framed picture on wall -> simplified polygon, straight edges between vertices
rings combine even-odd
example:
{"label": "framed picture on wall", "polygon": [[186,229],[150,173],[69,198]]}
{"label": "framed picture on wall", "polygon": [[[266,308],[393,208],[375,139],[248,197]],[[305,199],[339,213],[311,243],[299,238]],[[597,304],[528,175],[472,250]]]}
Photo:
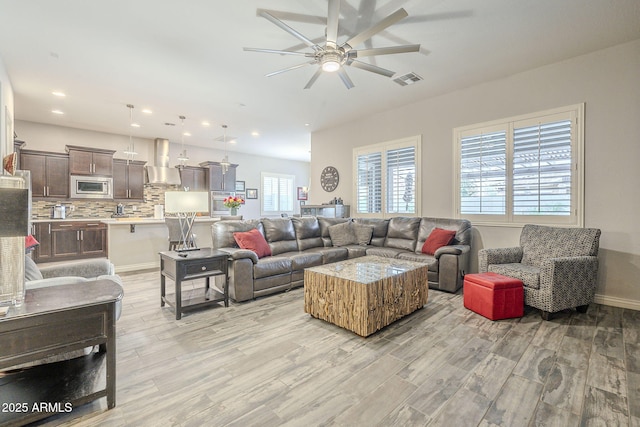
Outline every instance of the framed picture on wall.
{"label": "framed picture on wall", "polygon": [[235,184],[235,190],[240,192],[244,192],[245,190],[245,181],[236,181]]}
{"label": "framed picture on wall", "polygon": [[258,190],[256,189],[251,189],[247,188],[246,191],[246,199],[257,199],[258,197]]}
{"label": "framed picture on wall", "polygon": [[297,187],[297,199],[300,200],[304,200],[306,201],[308,197],[308,192],[304,190],[306,189],[303,187]]}
{"label": "framed picture on wall", "polygon": [[244,205],[246,201],[246,196],[245,192],[238,192],[238,190],[235,194],[236,197],[238,197],[242,198],[242,204]]}

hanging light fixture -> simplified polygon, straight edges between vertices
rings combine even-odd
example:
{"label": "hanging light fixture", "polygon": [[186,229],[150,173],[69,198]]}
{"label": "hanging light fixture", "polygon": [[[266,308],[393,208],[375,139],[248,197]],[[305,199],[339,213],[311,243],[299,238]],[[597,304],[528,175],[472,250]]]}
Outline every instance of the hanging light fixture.
{"label": "hanging light fixture", "polygon": [[223,138],[225,155],[220,164],[222,168],[222,173],[225,174],[228,170],[230,166],[230,163],[228,159],[227,151],[227,147],[226,134],[227,126],[228,125],[224,124],[222,126],[224,130]]}
{"label": "hanging light fixture", "polygon": [[132,160],[134,156],[138,154],[135,150],[135,148],[132,136],[132,132],[131,130],[134,125],[132,116],[132,112],[135,106],[131,104],[126,104],[127,108],[129,108],[129,143],[124,153],[128,160]]}
{"label": "hanging light fixture", "polygon": [[178,157],[178,161],[184,166],[189,159],[187,155],[186,149],[184,147],[184,121],[186,117],[182,115],[178,117],[180,118],[182,123],[181,136],[181,151]]}

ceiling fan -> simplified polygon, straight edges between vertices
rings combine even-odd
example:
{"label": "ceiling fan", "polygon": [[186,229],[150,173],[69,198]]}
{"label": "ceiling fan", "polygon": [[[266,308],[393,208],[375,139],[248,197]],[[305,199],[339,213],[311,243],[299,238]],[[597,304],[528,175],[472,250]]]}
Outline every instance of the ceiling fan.
{"label": "ceiling fan", "polygon": [[409,15],[402,7],[376,24],[354,36],[350,37],[347,41],[339,45],[337,44],[340,7],[340,0],[329,0],[326,33],[326,43],[322,46],[314,42],[265,10],[258,9],[257,15],[263,17],[298,39],[311,48],[313,52],[301,52],[297,51],[254,48],[243,48],[247,51],[302,56],[312,59],[310,61],[273,72],[266,75],[268,77],[310,65],[319,65],[317,70],[303,89],[310,89],[322,72],[336,72],[346,87],[350,89],[355,86],[345,71],[345,66],[350,66],[388,77],[392,77],[396,72],[357,60],[363,57],[413,52],[419,51],[420,44],[362,49],[354,49],[354,48]]}

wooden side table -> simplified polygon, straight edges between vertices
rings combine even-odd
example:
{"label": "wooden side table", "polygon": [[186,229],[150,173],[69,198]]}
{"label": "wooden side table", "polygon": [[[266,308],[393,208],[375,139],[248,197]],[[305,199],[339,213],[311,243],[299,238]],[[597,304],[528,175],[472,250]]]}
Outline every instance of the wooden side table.
{"label": "wooden side table", "polygon": [[[59,412],[70,412],[78,406],[106,396],[108,409],[116,406],[116,342],[115,329],[116,302],[122,299],[123,291],[120,285],[110,280],[97,280],[79,284],[52,286],[26,291],[25,303],[19,308],[11,307],[7,315],[0,318],[0,404],[0,425],[23,425]],[[12,367],[96,345],[100,346],[100,352],[68,360],[36,366],[21,370],[8,370]]]}
{"label": "wooden side table", "polygon": [[[160,252],[161,270],[161,308],[167,304],[175,309],[176,320],[180,320],[183,312],[187,310],[206,306],[224,301],[225,307],[229,306],[228,285],[228,253],[210,248],[202,248],[198,250],[180,252],[172,251]],[[191,280],[206,278],[205,287],[201,295],[183,301],[182,292],[182,281]],[[224,285],[222,293],[210,287],[210,277],[224,276]],[[166,276],[175,281],[175,293],[172,298],[166,294]]]}

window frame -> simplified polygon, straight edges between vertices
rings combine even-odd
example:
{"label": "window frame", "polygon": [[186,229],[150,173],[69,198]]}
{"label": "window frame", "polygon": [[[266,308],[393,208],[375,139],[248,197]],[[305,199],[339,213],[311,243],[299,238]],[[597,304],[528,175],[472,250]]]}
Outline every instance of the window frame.
{"label": "window frame", "polygon": [[[281,216],[282,214],[293,215],[296,205],[296,179],[295,175],[266,172],[261,172],[261,182],[260,189],[262,196],[261,195],[260,206],[261,216]],[[265,208],[266,194],[264,185],[265,183],[265,178],[274,179],[289,179],[291,183],[291,193],[289,194],[291,203],[291,210],[284,210],[280,209],[280,204],[278,200],[278,211],[266,211]]]}
{"label": "window frame", "polygon": [[[579,227],[584,227],[584,116],[585,104],[581,103],[492,121],[459,127],[453,129],[454,193],[453,211],[456,218],[466,218],[476,225],[503,226],[520,226],[530,223],[558,226]],[[514,204],[514,129],[520,129],[535,123],[541,124],[554,122],[560,120],[571,120],[571,206],[569,215],[516,215]],[[506,210],[504,215],[478,214],[461,214],[461,144],[462,138],[487,132],[503,128],[506,132],[506,190],[505,194]]]}
{"label": "window frame", "polygon": [[[352,199],[354,202],[350,212],[353,217],[389,218],[401,216],[406,217],[421,217],[421,167],[422,159],[421,155],[422,135],[416,135],[410,137],[378,143],[370,145],[357,147],[353,148],[352,169]],[[409,213],[401,212],[395,213],[391,212],[387,212],[387,203],[388,197],[387,181],[388,177],[387,156],[389,151],[407,148],[414,148],[415,152],[414,162],[415,168],[415,174],[413,183],[415,200],[415,213]],[[365,154],[380,153],[381,157],[381,173],[380,177],[381,193],[381,212],[365,213],[358,212],[358,157]]]}

